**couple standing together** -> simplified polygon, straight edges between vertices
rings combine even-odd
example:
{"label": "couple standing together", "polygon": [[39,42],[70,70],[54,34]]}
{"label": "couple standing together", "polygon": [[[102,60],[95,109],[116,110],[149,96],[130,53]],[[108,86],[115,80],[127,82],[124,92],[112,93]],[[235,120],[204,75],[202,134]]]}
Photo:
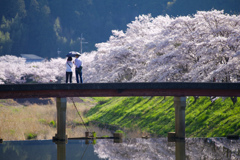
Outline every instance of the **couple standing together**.
{"label": "couple standing together", "polygon": [[68,83],[68,78],[69,80],[69,82],[72,83],[72,70],[73,64],[75,65],[75,69],[76,79],[77,83],[79,83],[79,76],[80,78],[80,82],[83,83],[82,78],[82,61],[80,59],[80,55],[78,52],[75,56],[75,59],[72,63],[72,57],[68,57],[66,64],[66,83]]}

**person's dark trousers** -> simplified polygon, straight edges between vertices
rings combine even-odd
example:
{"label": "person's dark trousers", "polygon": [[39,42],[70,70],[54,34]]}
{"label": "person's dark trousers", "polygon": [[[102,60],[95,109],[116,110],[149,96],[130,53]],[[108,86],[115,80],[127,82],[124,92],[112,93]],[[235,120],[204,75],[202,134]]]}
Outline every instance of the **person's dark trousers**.
{"label": "person's dark trousers", "polygon": [[80,79],[81,83],[83,83],[82,78],[82,72],[79,73],[76,69],[75,71],[76,75],[76,80],[78,84],[79,82],[79,77],[80,75]]}
{"label": "person's dark trousers", "polygon": [[72,82],[72,72],[66,72],[66,83],[68,83],[68,78],[70,81],[71,84]]}

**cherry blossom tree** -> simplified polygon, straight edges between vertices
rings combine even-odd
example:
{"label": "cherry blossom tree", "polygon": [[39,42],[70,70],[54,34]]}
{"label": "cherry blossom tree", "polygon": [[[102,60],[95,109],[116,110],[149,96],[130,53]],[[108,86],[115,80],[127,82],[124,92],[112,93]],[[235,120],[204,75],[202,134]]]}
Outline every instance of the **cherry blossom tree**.
{"label": "cherry blossom tree", "polygon": [[[113,34],[107,42],[96,45],[98,49],[94,60],[90,65],[91,71],[96,72],[86,81],[93,82],[153,82],[176,81],[203,82],[211,81],[215,79],[220,82],[235,82],[237,74],[239,76],[239,57],[237,56],[240,52],[239,46],[240,24],[240,16],[234,15],[230,16],[222,11],[213,10],[211,11],[200,11],[192,16],[188,16],[172,18],[168,16],[160,16],[153,18],[149,15],[144,15],[137,17],[135,21],[127,25],[128,27],[125,33],[122,31],[113,31]],[[87,73],[92,75],[92,72]]]}
{"label": "cherry blossom tree", "polygon": [[42,62],[26,63],[26,60],[23,58],[12,56],[6,55],[8,56],[4,56],[0,57],[0,68],[1,66],[0,73],[0,77],[1,83],[24,83],[28,82],[43,83],[55,82],[59,81],[64,78],[65,72],[65,60],[60,58],[56,59],[50,59],[52,60],[46,62]]}
{"label": "cherry blossom tree", "polygon": [[22,75],[24,75],[28,72],[25,67],[25,59],[23,58],[18,57],[14,56],[7,55],[5,56],[0,57],[0,66],[1,70],[0,71],[0,75],[1,83],[24,83],[25,81],[22,77]]}
{"label": "cherry blossom tree", "polygon": [[[127,31],[121,31],[113,30],[112,35],[107,42],[100,43],[96,44],[97,50],[90,53],[84,53],[81,57],[83,64],[83,79],[84,83],[101,82],[198,82],[236,82],[240,74],[239,70],[240,50],[240,15],[233,15],[225,14],[224,11],[213,10],[211,11],[199,11],[194,15],[174,17],[167,16],[159,16],[154,18],[149,15],[141,15],[135,18],[136,19],[127,25]],[[24,59],[12,56],[2,56],[0,59],[0,83],[23,83],[31,81],[40,83],[57,82],[59,83],[64,82],[65,74],[65,59],[59,58],[45,62],[31,63],[25,63]]]}

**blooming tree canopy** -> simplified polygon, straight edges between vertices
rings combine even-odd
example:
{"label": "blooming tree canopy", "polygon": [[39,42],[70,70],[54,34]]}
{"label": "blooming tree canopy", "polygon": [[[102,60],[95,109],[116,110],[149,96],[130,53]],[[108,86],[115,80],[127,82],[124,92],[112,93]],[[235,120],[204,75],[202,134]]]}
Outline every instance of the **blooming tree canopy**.
{"label": "blooming tree canopy", "polygon": [[[167,16],[159,16],[154,18],[149,15],[141,15],[132,22],[128,24],[126,32],[122,31],[113,30],[112,35],[107,42],[96,44],[97,50],[90,53],[86,53],[81,56],[83,63],[83,83],[102,82],[170,82],[176,81],[179,82],[208,82],[212,81],[225,82],[236,82],[239,75],[240,45],[240,15],[233,15],[225,14],[224,11],[213,10],[211,11],[198,11],[195,15],[174,17]],[[48,62],[26,63],[24,59],[12,56],[2,56],[0,59],[0,83],[22,83],[26,82],[30,79],[35,82],[59,82],[65,78],[65,59],[52,59]]]}

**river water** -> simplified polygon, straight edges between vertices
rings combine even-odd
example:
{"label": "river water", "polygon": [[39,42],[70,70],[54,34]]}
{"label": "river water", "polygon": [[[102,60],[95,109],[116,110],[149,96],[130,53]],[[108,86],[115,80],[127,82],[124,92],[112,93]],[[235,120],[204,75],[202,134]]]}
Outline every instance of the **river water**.
{"label": "river water", "polygon": [[123,139],[122,143],[117,143],[112,139],[98,139],[93,141],[91,140],[70,140],[66,143],[60,142],[52,142],[52,140],[42,140],[20,141],[4,141],[0,146],[0,160],[82,160],[97,160],[101,159],[122,160],[185,160],[183,159],[190,160],[236,160],[240,159],[240,140],[229,140],[225,138],[186,138],[185,141],[168,142],[167,138],[150,138],[148,139],[136,138],[130,139]]}

